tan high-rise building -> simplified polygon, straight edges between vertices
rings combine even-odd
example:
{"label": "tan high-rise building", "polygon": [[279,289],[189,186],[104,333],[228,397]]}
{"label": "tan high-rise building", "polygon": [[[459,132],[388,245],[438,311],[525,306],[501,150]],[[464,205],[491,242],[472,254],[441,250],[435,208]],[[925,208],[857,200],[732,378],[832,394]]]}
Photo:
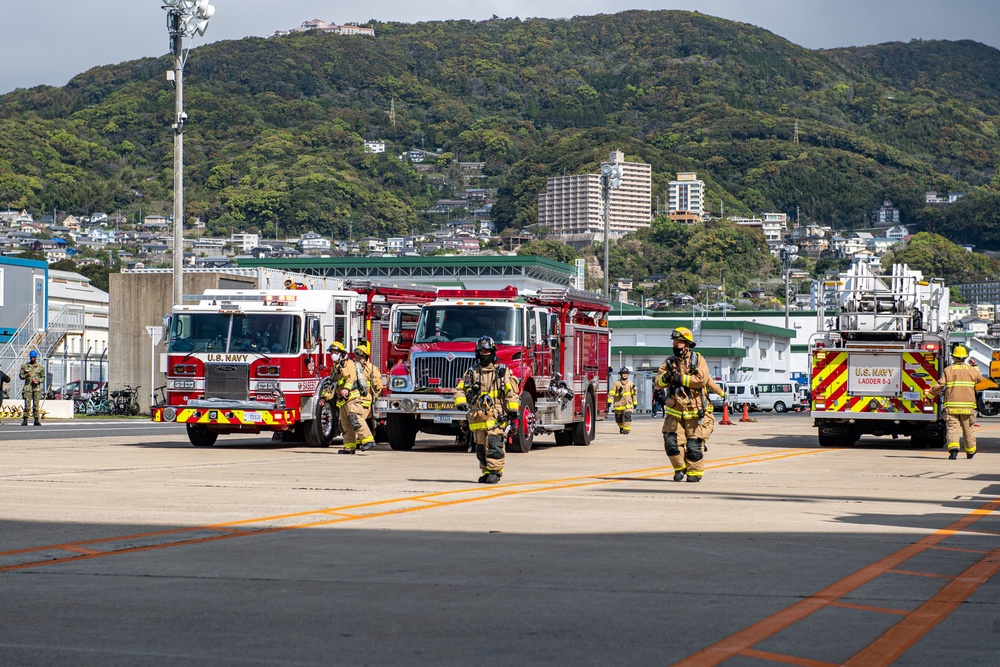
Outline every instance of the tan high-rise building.
{"label": "tan high-rise building", "polygon": [[[584,245],[603,240],[604,228],[604,203],[599,174],[584,174],[549,178],[546,182],[546,190],[538,196],[538,224],[548,227],[563,240],[574,245]],[[607,164],[619,164],[623,168],[620,188],[609,191],[609,230],[614,238],[650,225],[651,216],[651,168],[649,164],[625,162],[622,151],[612,151]]]}

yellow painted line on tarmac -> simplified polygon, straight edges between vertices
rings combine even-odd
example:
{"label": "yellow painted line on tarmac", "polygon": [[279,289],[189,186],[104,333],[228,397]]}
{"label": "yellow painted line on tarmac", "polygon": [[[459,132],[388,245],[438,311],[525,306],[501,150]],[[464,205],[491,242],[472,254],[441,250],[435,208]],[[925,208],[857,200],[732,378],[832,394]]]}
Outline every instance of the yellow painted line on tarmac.
{"label": "yellow painted line on tarmac", "polygon": [[[471,487],[307,511],[184,528],[180,528],[26,548],[0,552],[0,558],[36,553],[66,551],[74,555],[0,566],[0,572],[4,572],[102,557],[258,535],[392,516],[492,499],[633,481],[637,479],[652,479],[674,474],[672,466],[657,467],[592,475],[482,487]],[[838,451],[832,448],[818,449],[774,450],[724,458],[706,466],[706,470],[782,460],[800,456]],[[95,548],[102,544],[136,541],[144,541],[142,546],[117,548],[106,552]],[[322,514],[331,518],[281,525],[268,525]],[[363,510],[405,504],[414,505],[371,512],[357,512]],[[180,536],[206,532],[213,534],[185,538]],[[161,543],[147,544],[152,538],[167,538]],[[259,525],[257,529],[239,529]]]}

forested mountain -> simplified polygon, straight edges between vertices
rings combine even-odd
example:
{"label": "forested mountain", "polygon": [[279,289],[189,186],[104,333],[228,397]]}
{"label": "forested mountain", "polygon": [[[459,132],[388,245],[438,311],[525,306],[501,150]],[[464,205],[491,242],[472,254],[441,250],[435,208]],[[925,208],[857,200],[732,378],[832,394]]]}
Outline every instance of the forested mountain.
{"label": "forested mountain", "polygon": [[[500,195],[493,216],[501,229],[535,222],[535,199],[547,176],[593,171],[613,148],[653,165],[655,195],[663,197],[676,171],[696,171],[708,185],[708,207],[728,213],[797,212],[800,219],[838,226],[863,226],[886,197],[902,207],[904,221],[960,241],[1000,249],[1000,186],[994,165],[1000,152],[1000,51],[972,42],[915,42],[823,51],[807,50],[762,29],[697,13],[674,11],[629,11],[618,14],[560,19],[373,23],[375,39],[314,33],[213,43],[192,50],[185,72],[186,126],[186,210],[219,231],[241,226],[295,233],[310,229],[335,235],[403,232],[421,224],[420,211],[447,192],[395,156],[411,147],[443,148],[442,170],[450,158],[483,162]],[[173,91],[163,77],[171,62],[167,56],[90,69],[63,87],[37,87],[0,96],[0,206],[41,209],[169,212],[171,195]],[[923,205],[924,190],[968,192],[968,197],[949,207],[933,209]],[[364,154],[362,139],[384,139],[390,144],[386,155]]]}

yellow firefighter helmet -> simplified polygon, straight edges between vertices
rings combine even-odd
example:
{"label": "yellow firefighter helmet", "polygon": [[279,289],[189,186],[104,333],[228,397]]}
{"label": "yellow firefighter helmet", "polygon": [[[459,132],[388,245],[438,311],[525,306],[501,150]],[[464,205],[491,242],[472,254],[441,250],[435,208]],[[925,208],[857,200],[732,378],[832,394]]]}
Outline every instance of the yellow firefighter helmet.
{"label": "yellow firefighter helmet", "polygon": [[966,359],[969,355],[968,351],[965,347],[961,345],[957,345],[952,352],[952,356],[957,359]]}
{"label": "yellow firefighter helmet", "polygon": [[365,341],[360,343],[355,347],[354,352],[355,356],[356,355],[360,354],[370,358],[370,343],[367,341]]}
{"label": "yellow firefighter helmet", "polygon": [[692,332],[687,327],[676,327],[671,334],[671,340],[683,340],[693,347],[696,345]]}

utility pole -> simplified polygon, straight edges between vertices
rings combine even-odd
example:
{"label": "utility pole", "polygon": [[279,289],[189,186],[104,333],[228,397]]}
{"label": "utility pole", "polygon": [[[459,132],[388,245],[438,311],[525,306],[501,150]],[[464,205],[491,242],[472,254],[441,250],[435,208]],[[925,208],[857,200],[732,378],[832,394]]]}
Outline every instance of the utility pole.
{"label": "utility pole", "polygon": [[600,180],[604,202],[604,297],[610,300],[609,281],[609,248],[610,226],[610,190],[620,188],[623,170],[621,165],[606,163],[601,166]]}

